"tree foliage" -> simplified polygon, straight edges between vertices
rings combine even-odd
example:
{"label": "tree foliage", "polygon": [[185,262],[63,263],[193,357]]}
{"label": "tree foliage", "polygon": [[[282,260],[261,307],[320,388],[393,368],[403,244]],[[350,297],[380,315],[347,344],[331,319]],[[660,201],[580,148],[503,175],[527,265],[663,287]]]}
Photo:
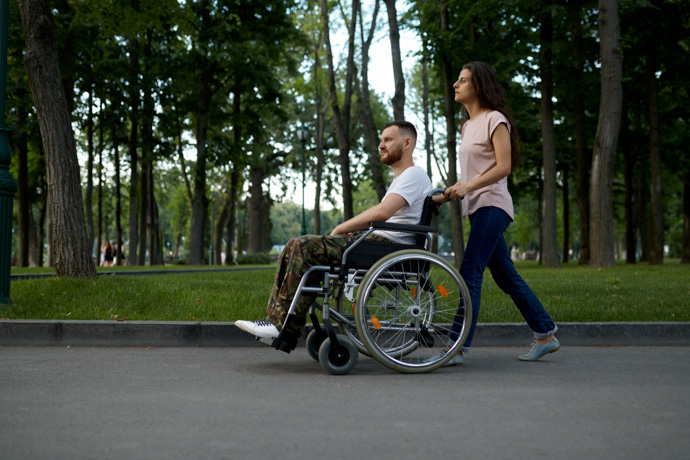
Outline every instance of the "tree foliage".
{"label": "tree foliage", "polygon": [[[590,259],[590,213],[592,157],[600,114],[602,67],[597,3],[524,0],[413,0],[382,3],[314,0],[210,0],[145,2],[138,0],[64,0],[51,2],[63,87],[76,136],[90,244],[122,238],[130,263],[156,263],[171,252],[197,264],[207,262],[211,244],[229,254],[264,251],[301,231],[301,195],[302,145],[295,133],[298,125],[310,128],[305,145],[305,175],[320,204],[347,208],[346,217],[377,201],[391,177],[373,167],[376,140],[371,138],[394,116],[393,101],[373,90],[381,66],[394,64],[367,58],[368,37],[388,42],[392,11],[402,32],[413,32],[419,45],[414,56],[403,56],[407,74],[388,83],[397,103],[405,100],[407,118],[417,122],[420,140],[416,151],[432,170],[434,184],[450,180],[460,120],[457,104],[445,105],[448,87],[464,63],[477,59],[493,65],[505,87],[523,143],[522,166],[509,177],[518,216],[506,237],[521,249],[541,249],[544,194],[556,195],[556,207],[549,205],[549,217],[557,220],[558,247],[587,263]],[[604,244],[620,259],[626,251],[628,261],[647,260],[659,244],[659,227],[669,256],[690,258],[690,161],[686,155],[689,96],[685,71],[690,64],[690,6],[678,0],[618,0],[623,61],[621,127],[611,169],[612,198],[605,227],[613,237]],[[16,240],[13,247],[21,265],[55,263],[48,235],[46,160],[24,64],[25,45],[16,1],[10,1],[7,124],[11,130],[12,172],[19,181]],[[552,22],[550,70],[553,80],[552,112],[555,160],[555,193],[544,175],[541,103],[544,60],[540,32],[546,15]],[[337,217],[307,203],[307,228],[327,233]],[[443,218],[444,245],[454,240],[456,257],[464,239],[459,217]],[[654,144],[660,161],[654,175]],[[448,20],[442,28],[442,6]],[[326,22],[330,31],[330,42],[325,39]]]}

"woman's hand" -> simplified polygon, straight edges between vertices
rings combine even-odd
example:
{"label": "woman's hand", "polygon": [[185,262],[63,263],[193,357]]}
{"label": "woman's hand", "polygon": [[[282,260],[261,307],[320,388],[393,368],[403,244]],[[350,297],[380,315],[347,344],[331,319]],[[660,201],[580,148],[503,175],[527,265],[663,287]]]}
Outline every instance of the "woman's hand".
{"label": "woman's hand", "polygon": [[446,201],[458,200],[462,200],[466,196],[469,191],[465,185],[459,182],[451,187],[449,187],[445,190],[443,195],[446,199]]}

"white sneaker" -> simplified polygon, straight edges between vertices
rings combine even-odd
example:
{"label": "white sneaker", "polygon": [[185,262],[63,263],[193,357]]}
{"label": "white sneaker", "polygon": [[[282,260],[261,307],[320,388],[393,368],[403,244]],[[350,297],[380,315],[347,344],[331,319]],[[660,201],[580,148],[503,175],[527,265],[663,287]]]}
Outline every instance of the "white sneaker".
{"label": "white sneaker", "polygon": [[272,339],[278,337],[279,333],[278,329],[271,323],[266,321],[265,319],[254,321],[239,320],[234,323],[237,327],[257,337],[261,338]]}

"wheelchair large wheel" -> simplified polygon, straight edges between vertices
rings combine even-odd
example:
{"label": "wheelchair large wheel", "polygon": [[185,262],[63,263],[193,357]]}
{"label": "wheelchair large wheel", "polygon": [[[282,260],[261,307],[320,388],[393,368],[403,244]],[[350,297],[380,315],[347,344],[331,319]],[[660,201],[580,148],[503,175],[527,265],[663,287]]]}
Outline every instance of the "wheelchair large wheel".
{"label": "wheelchair large wheel", "polygon": [[[355,303],[347,299],[344,293],[345,289],[341,287],[338,291],[337,296],[337,311],[345,317],[353,322],[355,321]],[[348,336],[357,348],[360,353],[366,356],[372,357],[372,356],[368,349],[360,339],[356,327],[352,327],[344,323],[339,323],[338,326],[340,332]],[[411,341],[407,347],[396,346],[394,350],[385,350],[392,354],[408,353],[414,350],[417,345],[417,341]],[[355,290],[355,299],[356,295],[357,290]]]}
{"label": "wheelchair large wheel", "polygon": [[428,372],[444,365],[459,352],[469,332],[472,312],[469,293],[465,284],[455,268],[435,254],[420,250],[402,250],[384,257],[371,267],[362,281],[357,293],[355,308],[355,318],[358,336],[372,357],[393,370],[406,373],[417,373]]}

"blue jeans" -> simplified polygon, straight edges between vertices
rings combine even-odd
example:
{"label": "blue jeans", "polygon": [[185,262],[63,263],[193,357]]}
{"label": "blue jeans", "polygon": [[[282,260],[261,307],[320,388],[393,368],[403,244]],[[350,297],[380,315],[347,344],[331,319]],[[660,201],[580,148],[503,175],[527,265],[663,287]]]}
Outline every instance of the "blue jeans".
{"label": "blue jeans", "polygon": [[557,327],[531,289],[515,270],[503,233],[512,221],[505,211],[496,207],[483,207],[470,216],[471,228],[467,245],[461,266],[460,273],[467,285],[471,297],[473,315],[472,322],[468,337],[464,345],[465,350],[470,347],[475,331],[480,309],[481,292],[484,270],[488,266],[497,285],[510,296],[538,340],[556,333]]}

